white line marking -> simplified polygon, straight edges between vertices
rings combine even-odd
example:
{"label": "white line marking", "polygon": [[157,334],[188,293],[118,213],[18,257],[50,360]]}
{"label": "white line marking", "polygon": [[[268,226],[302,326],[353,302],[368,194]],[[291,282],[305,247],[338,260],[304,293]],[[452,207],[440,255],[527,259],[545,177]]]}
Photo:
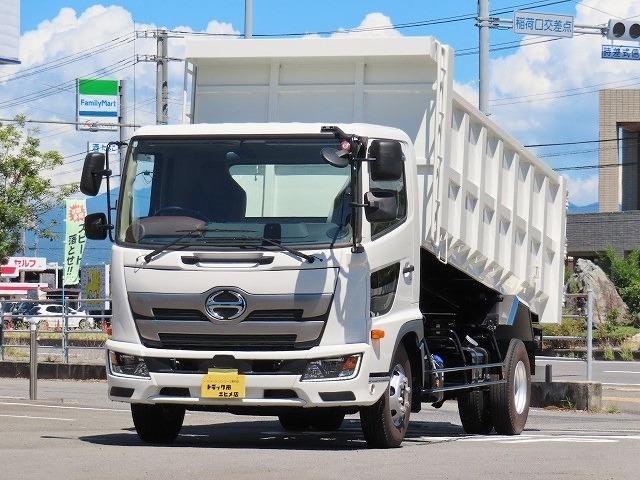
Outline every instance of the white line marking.
{"label": "white line marking", "polygon": [[640,371],[633,371],[615,370],[604,370],[603,373],[614,373],[633,374],[640,374]]}
{"label": "white line marking", "polygon": [[0,414],[0,417],[19,418],[24,418],[42,420],[47,420],[68,421],[73,421],[73,419],[65,418],[43,417],[38,416],[18,415]]}
{"label": "white line marking", "polygon": [[99,411],[124,412],[129,413],[131,410],[106,408],[84,407],[65,406],[57,405],[46,405],[29,403],[17,402],[0,402],[0,405],[8,405],[23,406],[45,408],[78,410]]}
{"label": "white line marking", "polygon": [[640,384],[634,383],[602,383],[602,385],[607,386],[640,386]]}

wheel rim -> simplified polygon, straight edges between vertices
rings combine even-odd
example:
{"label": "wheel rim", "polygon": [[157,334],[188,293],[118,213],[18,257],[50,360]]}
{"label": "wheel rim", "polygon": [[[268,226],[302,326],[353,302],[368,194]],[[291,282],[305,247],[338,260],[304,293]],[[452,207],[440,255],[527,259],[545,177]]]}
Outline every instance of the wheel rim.
{"label": "wheel rim", "polygon": [[528,388],[526,370],[523,362],[519,361],[516,366],[514,374],[514,400],[516,412],[521,415],[525,408],[527,397],[527,392]]}
{"label": "wheel rim", "polygon": [[389,408],[393,424],[398,428],[402,428],[405,423],[405,419],[409,410],[410,404],[410,395],[409,381],[402,366],[398,364],[393,367],[389,387]]}

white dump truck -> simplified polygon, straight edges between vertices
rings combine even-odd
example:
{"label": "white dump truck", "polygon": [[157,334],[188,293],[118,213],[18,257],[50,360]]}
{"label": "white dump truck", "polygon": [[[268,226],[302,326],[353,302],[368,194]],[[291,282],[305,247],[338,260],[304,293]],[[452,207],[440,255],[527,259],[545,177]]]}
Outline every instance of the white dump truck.
{"label": "white dump truck", "polygon": [[[360,39],[189,40],[185,76],[185,124],[141,127],[128,142],[115,218],[108,212],[89,214],[84,225],[89,238],[113,237],[111,272],[113,309],[112,338],[107,342],[109,395],[112,400],[130,403],[136,431],[145,442],[170,442],[178,436],[187,409],[277,416],[285,430],[336,430],[347,414],[359,413],[364,437],[371,447],[397,447],[405,437],[411,413],[430,403],[437,408],[447,399],[457,399],[462,425],[468,433],[520,434],[527,419],[536,345],[535,322],[556,322],[560,317],[564,256],[566,185],[564,180],[452,89],[453,50],[430,37]],[[94,196],[111,171],[103,153],[87,154],[80,189]]]}

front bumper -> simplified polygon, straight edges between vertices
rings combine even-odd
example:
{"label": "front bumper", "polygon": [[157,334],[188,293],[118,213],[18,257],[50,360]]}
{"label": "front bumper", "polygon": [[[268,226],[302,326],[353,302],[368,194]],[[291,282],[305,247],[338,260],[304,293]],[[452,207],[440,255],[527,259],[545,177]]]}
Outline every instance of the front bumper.
{"label": "front bumper", "polygon": [[[344,380],[300,381],[301,375],[275,374],[246,374],[246,395],[245,399],[209,399],[200,397],[201,384],[204,373],[150,373],[150,378],[126,377],[112,374],[107,367],[110,400],[134,403],[163,404],[181,404],[186,406],[241,407],[308,407],[365,406],[375,403],[387,388],[388,380],[385,376],[370,376],[374,352],[369,344],[355,344],[332,346],[321,346],[302,351],[236,352],[211,352],[180,350],[152,349],[140,345],[109,340],[106,345],[108,350],[141,357],[196,359],[210,359],[217,355],[231,355],[239,360],[286,360],[328,358],[361,353],[362,357],[358,373],[353,379]],[[267,392],[287,391],[296,393],[288,398],[275,398]],[[188,389],[189,395],[174,396],[169,389]]]}

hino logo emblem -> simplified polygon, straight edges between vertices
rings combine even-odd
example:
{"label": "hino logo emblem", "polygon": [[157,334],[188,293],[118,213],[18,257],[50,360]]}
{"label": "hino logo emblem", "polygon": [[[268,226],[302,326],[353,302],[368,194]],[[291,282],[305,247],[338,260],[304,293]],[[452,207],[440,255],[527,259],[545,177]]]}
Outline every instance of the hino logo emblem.
{"label": "hino logo emblem", "polygon": [[205,309],[208,315],[213,318],[219,320],[232,320],[241,316],[246,310],[247,305],[244,297],[235,291],[227,290],[220,290],[210,295],[205,302]]}

